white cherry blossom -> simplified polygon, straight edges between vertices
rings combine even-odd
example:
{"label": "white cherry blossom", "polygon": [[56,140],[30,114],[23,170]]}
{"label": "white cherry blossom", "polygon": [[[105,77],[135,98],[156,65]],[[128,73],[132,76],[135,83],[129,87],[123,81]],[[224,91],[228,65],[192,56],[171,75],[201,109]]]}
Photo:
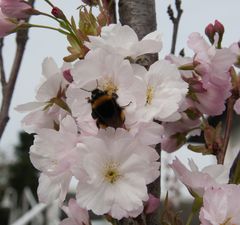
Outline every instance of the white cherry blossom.
{"label": "white cherry blossom", "polygon": [[[41,81],[39,86],[36,91],[36,102],[31,102],[17,106],[15,109],[20,112],[29,112],[22,121],[23,126],[26,131],[32,133],[37,132],[38,129],[45,128],[53,128],[55,123],[59,123],[59,117],[64,117],[67,113],[67,107],[64,100],[64,90],[68,82],[64,79],[63,74],[63,70],[69,69],[70,65],[65,63],[62,68],[58,68],[55,62],[52,58],[45,58],[42,64],[42,76]],[[66,107],[65,109],[59,107],[59,104],[62,104],[63,107]]]}
{"label": "white cherry blossom", "polygon": [[222,185],[218,187],[208,188],[205,193],[203,197],[203,206],[200,211],[199,220],[200,218],[201,225],[240,225],[240,204],[239,200],[240,192],[240,185],[230,184]]}
{"label": "white cherry blossom", "polygon": [[118,54],[125,58],[126,57],[130,57],[135,58],[138,56],[148,53],[156,53],[160,51],[162,47],[162,42],[160,33],[156,31],[152,32],[147,35],[140,41],[139,40],[136,33],[132,28],[127,25],[115,24],[111,24],[108,26],[103,27],[101,32],[101,36],[89,36],[89,42],[85,42],[85,45],[89,48],[93,50],[99,48],[107,50],[109,53],[113,53]]}
{"label": "white cherry blossom", "polygon": [[204,193],[207,188],[216,186],[220,184],[225,184],[228,182],[229,176],[229,170],[223,165],[219,165],[221,164],[206,166],[200,172],[197,166],[192,159],[190,160],[189,161],[189,165],[191,170],[187,169],[179,160],[180,159],[176,158],[171,165],[170,165],[178,179],[189,189],[194,192],[200,196],[203,196]]}
{"label": "white cherry blossom", "polygon": [[[72,177],[71,168],[74,161],[74,157],[75,151],[79,142],[79,136],[77,127],[75,121],[68,115],[60,124],[60,130],[58,131],[51,129],[40,129],[38,133],[35,137],[34,143],[30,149],[30,157],[31,161],[35,168],[36,168],[42,172],[39,181],[39,186],[38,191],[39,199],[44,202],[50,202],[55,199],[59,199],[60,202],[64,201],[68,188],[70,181]],[[47,191],[50,186],[51,191]]]}
{"label": "white cherry blossom", "polygon": [[180,74],[175,65],[170,64],[167,60],[162,60],[156,62],[150,66],[149,71],[142,78],[142,87],[138,89],[145,95],[143,99],[141,95],[138,99],[137,97],[138,113],[138,117],[140,121],[148,122],[154,119],[154,118],[160,121],[175,121],[181,118],[181,116],[178,112],[180,105],[183,101],[188,90],[188,86],[182,79]]}
{"label": "white cherry blossom", "polygon": [[97,136],[93,136],[83,137],[81,140],[83,144],[79,149],[78,153],[80,159],[73,170],[75,176],[79,181],[76,196],[78,204],[82,207],[92,211],[96,214],[100,215],[108,213],[113,217],[117,219],[131,216],[135,217],[141,213],[143,209],[143,202],[148,200],[147,186],[146,185],[154,181],[159,175],[159,162],[157,162],[159,157],[154,149],[142,144],[125,130],[123,129],[117,129],[109,128],[105,130],[100,130]]}

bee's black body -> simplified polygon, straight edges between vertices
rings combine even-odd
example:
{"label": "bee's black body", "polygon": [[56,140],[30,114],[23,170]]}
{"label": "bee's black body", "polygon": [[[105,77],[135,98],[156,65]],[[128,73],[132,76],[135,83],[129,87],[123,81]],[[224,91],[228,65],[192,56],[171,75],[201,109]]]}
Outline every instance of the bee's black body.
{"label": "bee's black body", "polygon": [[119,97],[114,93],[110,95],[106,91],[102,91],[98,88],[93,90],[91,95],[91,99],[89,99],[89,103],[91,103],[92,107],[92,117],[97,120],[96,122],[98,127],[101,128],[111,127],[116,128],[123,127],[124,122],[125,118],[124,116],[123,109],[115,100]]}

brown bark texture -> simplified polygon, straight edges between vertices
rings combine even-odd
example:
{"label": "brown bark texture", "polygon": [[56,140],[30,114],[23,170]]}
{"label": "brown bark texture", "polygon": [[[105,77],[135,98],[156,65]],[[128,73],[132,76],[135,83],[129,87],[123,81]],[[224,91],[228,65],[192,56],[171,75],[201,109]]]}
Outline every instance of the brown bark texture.
{"label": "brown bark texture", "polygon": [[[155,4],[155,0],[119,0],[119,13],[120,21],[122,25],[128,25],[135,30],[140,40],[146,35],[151,32],[155,31],[157,27],[156,17]],[[139,221],[138,217],[135,221],[129,219],[125,219],[121,221],[121,225],[131,225],[135,224],[144,225],[144,224],[149,225],[160,225],[160,209],[157,209],[154,213],[147,215],[145,219]],[[143,57],[141,57],[141,61],[137,62],[139,63],[147,68],[158,59],[157,54],[148,54]],[[149,193],[151,193],[156,197],[160,197],[160,178],[161,177],[148,186]],[[156,146],[156,150],[160,155],[160,144]]]}
{"label": "brown bark texture", "polygon": [[[15,55],[8,82],[7,80],[6,82],[5,72],[3,66],[4,65],[3,60],[2,52],[3,44],[3,39],[1,39],[0,44],[0,73],[2,89],[2,94],[3,96],[0,111],[0,141],[9,120],[9,110],[14,90],[16,82],[18,76],[24,53],[28,38],[28,29],[24,29],[26,30],[19,30],[16,34],[16,42],[17,46]],[[29,4],[34,5],[35,0],[28,0]]]}

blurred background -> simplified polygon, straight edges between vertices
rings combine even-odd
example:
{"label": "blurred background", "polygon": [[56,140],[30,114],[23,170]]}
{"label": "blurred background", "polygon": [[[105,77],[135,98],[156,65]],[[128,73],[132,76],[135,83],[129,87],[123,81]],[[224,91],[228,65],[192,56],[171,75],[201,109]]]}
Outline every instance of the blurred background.
{"label": "blurred background", "polygon": [[[5,225],[12,224],[29,210],[34,209],[42,212],[30,223],[36,225],[49,224],[53,225],[53,217],[57,221],[55,217],[59,218],[60,213],[54,205],[48,207],[38,204],[36,192],[38,180],[38,172],[34,169],[29,160],[29,148],[33,142],[33,135],[26,134],[21,128],[21,121],[24,115],[17,112],[14,109],[17,105],[32,101],[34,101],[35,91],[40,79],[41,73],[41,64],[44,58],[49,56],[53,57],[60,67],[62,64],[62,58],[68,54],[66,49],[67,45],[65,37],[53,31],[38,29],[30,29],[30,37],[21,67],[11,106],[10,115],[10,121],[0,142],[0,225]],[[225,33],[223,42],[223,46],[227,47],[240,39],[240,31],[239,26],[240,16],[239,12],[240,4],[240,0],[233,0],[229,1],[225,0],[205,0],[199,1],[183,0],[182,7],[184,11],[181,19],[178,37],[176,55],[184,48],[186,55],[192,56],[192,52],[187,49],[186,44],[188,37],[191,32],[199,32],[204,35],[204,30],[207,24],[213,23],[216,18],[225,25]],[[204,156],[204,161],[202,156],[195,154],[184,147],[171,155],[166,153],[162,153],[162,198],[165,198],[166,190],[169,190],[169,196],[172,200],[172,204],[177,207],[181,204],[182,209],[186,207],[190,211],[189,204],[192,200],[185,187],[179,183],[173,175],[168,166],[174,157],[178,156],[186,165],[188,158],[193,158],[200,168],[210,164],[215,163],[215,158],[208,156]],[[167,14],[167,8],[169,4],[172,4],[174,10],[174,1],[166,0],[156,0],[156,6],[158,29],[163,35],[163,49],[160,53],[160,59],[170,52],[172,31],[172,24]],[[239,135],[240,120],[235,119],[232,138],[230,142],[227,158],[227,164],[230,165],[237,152],[240,148]],[[4,54],[6,73],[9,74],[13,59],[15,48],[15,35],[12,34],[5,38]],[[79,1],[74,1],[54,0],[53,3],[64,11],[69,17],[73,14],[76,19],[78,14],[77,8],[81,2]],[[48,19],[36,16],[31,18],[31,23],[57,25]],[[44,1],[36,1],[35,8],[48,12],[51,10]],[[74,181],[70,189],[74,192]],[[181,211],[180,216],[184,216]],[[2,97],[0,93],[0,102]]]}

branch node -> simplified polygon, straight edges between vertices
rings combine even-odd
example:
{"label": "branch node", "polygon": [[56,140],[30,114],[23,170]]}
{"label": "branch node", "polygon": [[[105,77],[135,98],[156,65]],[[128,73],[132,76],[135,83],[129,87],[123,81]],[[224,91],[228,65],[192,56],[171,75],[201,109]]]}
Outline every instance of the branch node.
{"label": "branch node", "polygon": [[172,9],[170,4],[167,9],[167,12],[171,21],[174,23],[175,19],[173,10]]}

